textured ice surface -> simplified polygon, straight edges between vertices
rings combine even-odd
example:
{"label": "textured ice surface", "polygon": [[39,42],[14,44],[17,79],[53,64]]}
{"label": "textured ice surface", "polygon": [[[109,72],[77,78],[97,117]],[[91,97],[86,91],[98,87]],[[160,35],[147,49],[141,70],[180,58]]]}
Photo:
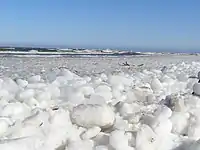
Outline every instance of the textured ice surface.
{"label": "textured ice surface", "polygon": [[[200,86],[198,82],[200,67],[199,56],[189,55],[164,55],[160,56],[122,57],[111,58],[107,57],[89,58],[73,58],[67,57],[53,58],[31,58],[3,57],[0,60],[1,69],[0,88],[0,149],[5,150],[13,150],[17,149],[26,150],[131,150],[199,150],[200,130]],[[127,61],[130,65],[130,67],[119,65]]]}

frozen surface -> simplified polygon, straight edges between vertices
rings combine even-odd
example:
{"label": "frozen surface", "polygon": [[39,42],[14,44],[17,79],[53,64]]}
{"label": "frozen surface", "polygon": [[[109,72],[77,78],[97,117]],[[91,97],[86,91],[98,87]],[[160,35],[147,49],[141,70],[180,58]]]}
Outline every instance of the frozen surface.
{"label": "frozen surface", "polygon": [[200,119],[199,115],[200,111],[200,85],[199,81],[200,75],[200,57],[193,55],[162,55],[160,56],[109,57],[89,58],[56,57],[49,58],[5,57],[1,57],[0,62],[0,71],[1,75],[0,82],[0,149],[5,150],[14,150],[18,149],[23,150],[200,150]]}

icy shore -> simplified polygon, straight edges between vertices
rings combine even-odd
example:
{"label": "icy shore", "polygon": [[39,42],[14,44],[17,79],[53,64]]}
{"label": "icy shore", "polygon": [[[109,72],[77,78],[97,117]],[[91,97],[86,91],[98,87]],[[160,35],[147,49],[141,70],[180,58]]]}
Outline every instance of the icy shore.
{"label": "icy shore", "polygon": [[23,150],[200,150],[200,119],[199,115],[200,109],[200,84],[198,83],[200,76],[200,66],[199,57],[187,55],[181,56],[167,56],[124,57],[108,58],[104,57],[94,58],[28,58],[2,57],[0,64],[1,77],[0,82],[0,149],[5,150],[14,150],[18,149]]}

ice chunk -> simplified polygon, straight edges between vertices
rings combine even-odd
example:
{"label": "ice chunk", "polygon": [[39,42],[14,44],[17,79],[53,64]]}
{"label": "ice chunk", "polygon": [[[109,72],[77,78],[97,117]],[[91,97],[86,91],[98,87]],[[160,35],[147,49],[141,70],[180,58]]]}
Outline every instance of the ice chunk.
{"label": "ice chunk", "polygon": [[121,92],[119,90],[115,89],[113,89],[112,92],[113,98],[118,99],[122,98],[121,97]]}
{"label": "ice chunk", "polygon": [[136,138],[136,149],[139,150],[155,150],[157,146],[158,142],[157,144],[157,136],[149,126],[144,124],[144,126],[143,124],[137,133]]}
{"label": "ice chunk", "polygon": [[28,81],[20,79],[17,79],[16,82],[19,86],[23,88],[27,86],[28,85]]}
{"label": "ice chunk", "polygon": [[90,128],[85,132],[81,135],[81,137],[83,140],[90,139],[96,136],[100,133],[101,129],[100,127],[93,127],[91,128]]}
{"label": "ice chunk", "polygon": [[133,109],[132,105],[127,103],[123,103],[122,106],[121,106],[119,111],[122,116],[127,116],[133,113],[134,112]]}
{"label": "ice chunk", "polygon": [[7,90],[11,95],[11,93],[15,93],[18,92],[19,88],[17,84],[16,85],[16,81],[15,83],[11,78],[4,78],[2,85],[2,89]]}
{"label": "ice chunk", "polygon": [[160,106],[162,107],[157,107],[159,108],[155,111],[154,115],[160,118],[165,118],[166,119],[170,117],[171,117],[172,113],[172,110],[169,108],[165,106]]}
{"label": "ice chunk", "polygon": [[61,69],[59,74],[60,76],[64,76],[66,80],[72,80],[73,79],[75,74],[70,71],[67,69]]}
{"label": "ice chunk", "polygon": [[109,140],[109,144],[115,149],[126,149],[124,148],[128,147],[128,139],[125,135],[125,132],[120,130],[116,130],[112,132],[111,132]]}
{"label": "ice chunk", "polygon": [[200,122],[199,117],[195,116],[191,116],[189,123],[188,130],[188,137],[191,139],[196,140],[200,139]]}
{"label": "ice chunk", "polygon": [[61,93],[60,95],[60,89],[56,86],[51,84],[49,85],[45,88],[46,91],[50,93],[52,99],[54,99],[60,97]]}
{"label": "ice chunk", "polygon": [[173,111],[172,117],[170,119],[172,123],[172,133],[184,135],[182,134],[186,134],[187,136],[187,130],[189,121],[189,117],[190,117],[188,113],[174,112]]}
{"label": "ice chunk", "polygon": [[100,96],[101,95],[92,94],[90,97],[89,101],[88,99],[86,103],[89,104],[106,104],[106,99],[105,101],[104,97]]}
{"label": "ice chunk", "polygon": [[18,93],[17,98],[19,101],[23,101],[33,98],[35,93],[35,90],[31,89],[27,89]]}
{"label": "ice chunk", "polygon": [[180,96],[176,94],[174,94],[166,96],[165,100],[161,102],[164,104],[170,108],[170,109],[174,111],[181,112],[185,111],[185,104],[184,100]]}
{"label": "ice chunk", "polygon": [[108,133],[100,132],[97,136],[93,138],[94,141],[96,145],[108,145],[109,143],[109,134]]}
{"label": "ice chunk", "polygon": [[34,108],[39,107],[40,104],[39,103],[35,98],[29,98],[31,99],[27,99],[23,102],[25,103],[30,107],[33,109]]}
{"label": "ice chunk", "polygon": [[[3,141],[0,145],[0,149],[3,150],[39,150],[43,143],[42,139],[35,136],[27,138],[20,138],[16,140],[14,139],[15,140],[10,139],[12,140],[7,140]],[[46,148],[45,150],[47,150]]]}
{"label": "ice chunk", "polygon": [[75,141],[69,142],[67,149],[68,150],[93,150],[94,144],[92,140],[85,140],[81,141],[82,140],[78,141]]}
{"label": "ice chunk", "polygon": [[7,121],[3,119],[0,118],[0,137],[4,135],[7,131],[9,127],[9,125]]}
{"label": "ice chunk", "polygon": [[10,99],[9,98],[10,93],[6,90],[2,89],[1,91],[0,89],[0,96],[1,100],[2,98],[6,99]]}
{"label": "ice chunk", "polygon": [[96,104],[92,105],[93,104],[86,104],[88,105],[81,104],[74,108],[71,114],[71,118],[72,122],[80,126],[82,126],[88,128],[96,126],[98,126],[102,128],[108,128],[112,126],[115,120],[115,114],[111,108],[109,106],[105,105],[100,105]]}
{"label": "ice chunk", "polygon": [[156,91],[160,91],[162,87],[162,85],[159,79],[157,78],[153,78],[151,82],[151,86],[152,90],[156,92]]}
{"label": "ice chunk", "polygon": [[21,103],[17,102],[15,103],[9,103],[8,105],[4,106],[2,112],[1,111],[1,116],[13,117],[11,118],[15,119],[20,119],[22,120],[30,114],[30,109],[28,107]]}
{"label": "ice chunk", "polygon": [[102,79],[98,77],[93,77],[92,80],[91,80],[94,85],[99,85],[102,81]]}
{"label": "ice chunk", "polygon": [[85,95],[85,96],[89,96],[94,93],[94,90],[92,86],[86,85],[84,85],[78,88],[80,89],[77,89]]}
{"label": "ice chunk", "polygon": [[116,129],[125,131],[129,130],[129,126],[128,121],[123,119],[122,117],[118,116],[116,116],[116,118],[113,128]]}
{"label": "ice chunk", "polygon": [[151,124],[151,126],[155,133],[160,136],[165,136],[169,134],[171,132],[172,128],[172,122],[168,119],[161,119],[155,118]]}
{"label": "ice chunk", "polygon": [[103,73],[100,75],[100,76],[103,81],[107,81],[108,79],[107,75]]}
{"label": "ice chunk", "polygon": [[78,91],[74,91],[70,93],[67,95],[67,100],[74,105],[76,105],[76,106],[83,103],[85,99],[83,93]]}
{"label": "ice chunk", "polygon": [[56,72],[51,71],[49,72],[48,72],[46,76],[47,76],[47,79],[50,83],[56,80]]}
{"label": "ice chunk", "polygon": [[81,86],[86,84],[88,82],[86,80],[82,79],[75,79],[77,80],[72,80],[68,81],[68,85],[72,86],[76,88],[77,88]]}
{"label": "ice chunk", "polygon": [[52,83],[52,84],[57,86],[60,87],[67,85],[68,81],[65,77],[66,76],[57,76],[56,78]]}
{"label": "ice chunk", "polygon": [[121,75],[113,75],[109,76],[108,80],[111,85],[113,85],[113,86],[122,84],[126,86],[131,86],[132,84],[132,79],[130,78],[125,77]]}
{"label": "ice chunk", "polygon": [[107,85],[102,85],[104,84],[97,86],[97,89],[96,87],[95,92],[109,91],[111,91],[111,88]]}
{"label": "ice chunk", "polygon": [[32,84],[28,84],[27,87],[27,88],[32,89],[42,89],[46,87],[47,85],[44,83],[30,83]]}
{"label": "ice chunk", "polygon": [[193,87],[193,91],[196,95],[200,96],[200,83],[195,83]]}
{"label": "ice chunk", "polygon": [[28,80],[29,83],[37,83],[41,81],[41,76],[39,75],[36,75],[29,77]]}
{"label": "ice chunk", "polygon": [[198,73],[198,78],[200,81],[200,70]]}
{"label": "ice chunk", "polygon": [[137,100],[137,99],[133,91],[129,90],[131,91],[129,91],[126,93],[127,97],[127,102],[133,102]]}
{"label": "ice chunk", "polygon": [[200,150],[200,139],[198,139],[198,140],[192,143],[191,142],[191,146],[190,144],[188,147],[185,147],[189,150]]}
{"label": "ice chunk", "polygon": [[85,76],[82,78],[88,82],[92,81],[91,80],[91,77],[87,76]]}
{"label": "ice chunk", "polygon": [[182,73],[178,74],[177,73],[177,77],[178,81],[182,82],[186,82],[188,80],[188,76],[186,74]]}
{"label": "ice chunk", "polygon": [[43,100],[47,101],[51,100],[51,93],[48,91],[39,91],[36,95],[36,97],[35,95],[36,100],[40,102],[41,101],[45,101]]}
{"label": "ice chunk", "polygon": [[98,145],[100,146],[96,146],[95,149],[96,150],[108,150],[108,147],[103,145]]}
{"label": "ice chunk", "polygon": [[99,92],[96,92],[95,95],[98,95],[104,98],[107,102],[111,100],[112,98],[112,92],[108,91],[103,91]]}
{"label": "ice chunk", "polygon": [[75,91],[75,89],[73,87],[69,86],[62,86],[64,87],[60,87],[60,97],[63,98],[67,98],[68,96],[69,95]]}

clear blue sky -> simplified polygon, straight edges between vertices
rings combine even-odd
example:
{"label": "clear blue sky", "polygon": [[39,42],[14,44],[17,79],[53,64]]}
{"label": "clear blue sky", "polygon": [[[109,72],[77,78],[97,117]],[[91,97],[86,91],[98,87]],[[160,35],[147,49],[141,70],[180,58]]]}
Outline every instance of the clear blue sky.
{"label": "clear blue sky", "polygon": [[179,49],[193,49],[200,50],[200,0],[2,0],[0,4],[0,44],[24,44],[47,45],[55,45],[93,47],[111,47],[142,48]]}

